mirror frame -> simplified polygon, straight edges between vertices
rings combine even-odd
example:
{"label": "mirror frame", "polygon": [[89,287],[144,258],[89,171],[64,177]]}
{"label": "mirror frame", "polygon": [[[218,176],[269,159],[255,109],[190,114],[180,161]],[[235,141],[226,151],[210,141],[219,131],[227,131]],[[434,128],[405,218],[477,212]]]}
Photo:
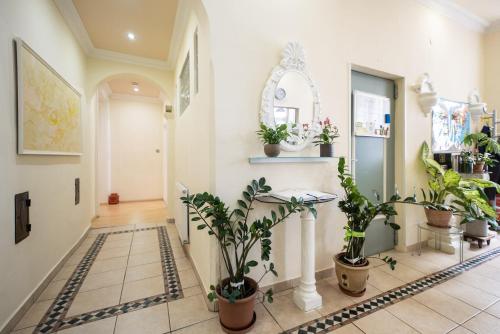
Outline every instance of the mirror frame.
{"label": "mirror frame", "polygon": [[309,126],[307,136],[301,144],[293,144],[283,141],[279,144],[284,151],[300,151],[311,145],[314,137],[321,132],[320,118],[321,112],[320,98],[318,89],[311,77],[306,67],[304,49],[299,43],[293,42],[289,42],[282,52],[282,59],[278,65],[274,67],[269,78],[266,82],[262,95],[260,115],[260,121],[269,127],[275,127],[274,107],[275,91],[280,81],[285,74],[291,72],[295,72],[301,75],[307,82],[311,90],[313,98],[313,118]]}

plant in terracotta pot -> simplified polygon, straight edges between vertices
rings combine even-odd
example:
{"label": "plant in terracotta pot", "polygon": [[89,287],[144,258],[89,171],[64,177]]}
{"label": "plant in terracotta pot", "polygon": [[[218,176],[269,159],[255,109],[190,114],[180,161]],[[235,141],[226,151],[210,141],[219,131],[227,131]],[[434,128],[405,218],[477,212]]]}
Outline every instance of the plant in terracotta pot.
{"label": "plant in terracotta pot", "polygon": [[[397,194],[392,197],[390,202],[375,204],[369,201],[365,196],[360,193],[351,176],[346,172],[345,157],[340,157],[338,167],[338,177],[344,190],[345,195],[338,205],[340,209],[347,216],[347,223],[344,227],[345,233],[345,242],[344,251],[334,256],[335,268],[336,274],[341,290],[345,293],[352,296],[360,296],[364,294],[370,266],[369,265],[368,257],[364,256],[365,231],[377,215],[381,215],[385,216],[385,224],[390,226],[393,230],[397,230],[401,227],[389,219],[398,214],[392,205],[401,198]],[[386,257],[381,260],[387,263],[394,269],[397,261],[390,257]],[[415,203],[415,197],[404,199],[404,202]]]}
{"label": "plant in terracotta pot", "polygon": [[[466,146],[471,150],[476,150],[472,155],[474,162],[473,173],[484,173],[484,166],[493,166],[497,162],[492,156],[500,153],[500,144],[496,140],[489,137],[483,133],[475,133],[464,136],[462,143]],[[482,149],[482,153],[478,151]]]}
{"label": "plant in terracotta pot", "polygon": [[340,137],[339,132],[337,127],[333,125],[328,117],[324,121],[320,121],[321,131],[318,135],[314,137],[313,143],[320,146],[320,157],[333,157],[333,147],[334,139]]}
{"label": "plant in terracotta pot", "polygon": [[425,167],[429,179],[428,184],[429,188],[427,196],[423,189],[422,192],[424,199],[421,203],[424,207],[425,212],[429,225],[447,228],[450,226],[451,220],[454,214],[462,216],[462,223],[466,223],[479,219],[482,215],[475,211],[479,210],[489,216],[494,217],[496,212],[489,204],[486,196],[483,190],[486,187],[495,187],[499,192],[500,188],[496,183],[487,180],[472,178],[465,179],[458,173],[453,170],[444,170],[435,160],[431,158],[428,145],[424,141],[421,151],[421,159]]}
{"label": "plant in terracotta pot", "polygon": [[[269,215],[255,219],[250,224],[250,217],[254,202],[258,196],[269,193],[271,189],[264,178],[250,182],[242,193],[242,198],[237,201],[238,205],[237,209],[230,209],[220,198],[208,193],[201,193],[182,198],[183,202],[189,207],[193,222],[198,222],[198,230],[208,229],[208,234],[217,238],[227,275],[217,286],[211,286],[211,291],[207,297],[212,301],[218,299],[220,324],[226,333],[244,333],[250,330],[255,322],[256,318],[254,311],[255,300],[258,292],[258,284],[266,274],[271,273],[278,276],[273,263],[264,264],[264,273],[258,282],[248,276],[251,270],[259,264],[255,259],[250,258],[250,251],[256,246],[261,248],[260,260],[264,262],[270,261],[272,228],[283,222],[291,215],[306,209],[316,214],[312,206],[294,198],[284,204],[279,206],[277,211],[270,211]],[[263,297],[272,303],[272,290],[268,289]]]}
{"label": "plant in terracotta pot", "polygon": [[286,140],[289,136],[287,125],[285,124],[278,125],[276,128],[269,127],[262,123],[261,122],[260,129],[256,132],[264,145],[264,151],[267,157],[277,157],[280,153],[280,142]]}
{"label": "plant in terracotta pot", "polygon": [[495,165],[498,161],[492,157],[492,154],[485,152],[486,153],[481,153],[477,152],[475,156],[475,162],[473,170],[474,173],[483,173],[485,170],[485,166],[491,167]]}

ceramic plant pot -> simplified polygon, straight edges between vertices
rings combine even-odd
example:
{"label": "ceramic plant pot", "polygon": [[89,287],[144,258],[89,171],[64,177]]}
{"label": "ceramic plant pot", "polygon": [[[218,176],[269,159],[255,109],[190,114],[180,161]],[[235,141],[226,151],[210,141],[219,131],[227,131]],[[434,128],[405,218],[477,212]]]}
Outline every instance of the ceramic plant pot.
{"label": "ceramic plant pot", "polygon": [[442,228],[448,228],[451,226],[450,223],[453,215],[453,211],[446,211],[424,208],[425,214],[427,218],[427,224],[431,226]]}
{"label": "ceramic plant pot", "polygon": [[465,224],[465,227],[466,233],[472,236],[483,237],[487,237],[489,233],[488,224],[486,221],[476,220],[476,221],[468,223]]}
{"label": "ceramic plant pot", "polygon": [[473,173],[483,173],[485,164],[485,162],[483,161],[479,162],[476,162],[473,167]]}
{"label": "ceramic plant pot", "polygon": [[[252,295],[245,298],[237,300],[233,303],[230,303],[229,300],[220,295],[220,285],[216,290],[219,308],[219,317],[221,326],[224,332],[232,334],[235,333],[246,333],[252,329],[256,321],[256,316],[254,310],[258,288],[258,284],[253,279],[245,278],[245,286],[251,288],[254,292]],[[227,284],[228,279],[224,279],[222,283],[223,285]]]}
{"label": "ceramic plant pot", "polygon": [[339,284],[340,289],[345,293],[350,296],[354,296],[356,297],[361,296],[365,293],[367,281],[369,277],[369,262],[367,261],[363,265],[355,266],[350,265],[341,260],[341,259],[345,253],[340,253],[333,257],[335,265],[335,270],[336,274]]}
{"label": "ceramic plant pot", "polygon": [[280,144],[265,144],[264,147],[264,151],[267,157],[277,157],[280,153]]}
{"label": "ceramic plant pot", "polygon": [[320,144],[320,157],[333,157],[333,144]]}

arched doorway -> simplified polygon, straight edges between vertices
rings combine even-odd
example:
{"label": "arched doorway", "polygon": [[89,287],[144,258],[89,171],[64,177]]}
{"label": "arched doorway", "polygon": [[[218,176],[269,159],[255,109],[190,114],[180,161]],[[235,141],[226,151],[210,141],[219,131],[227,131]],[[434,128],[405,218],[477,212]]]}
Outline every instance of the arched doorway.
{"label": "arched doorway", "polygon": [[112,75],[102,80],[97,86],[93,104],[95,112],[95,182],[96,214],[99,215],[102,208],[107,202],[110,193],[119,193],[121,202],[149,201],[160,200],[167,201],[168,177],[168,123],[167,119],[171,104],[164,89],[154,81],[144,76],[136,74],[123,73]]}

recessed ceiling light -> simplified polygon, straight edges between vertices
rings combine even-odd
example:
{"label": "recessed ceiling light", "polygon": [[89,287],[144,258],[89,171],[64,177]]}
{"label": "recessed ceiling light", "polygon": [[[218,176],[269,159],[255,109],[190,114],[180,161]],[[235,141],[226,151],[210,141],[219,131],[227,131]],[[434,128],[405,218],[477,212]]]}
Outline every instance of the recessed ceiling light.
{"label": "recessed ceiling light", "polygon": [[132,88],[134,92],[139,92],[140,88],[139,90],[139,84],[136,82],[132,82]]}
{"label": "recessed ceiling light", "polygon": [[134,33],[133,32],[129,32],[128,34],[127,32],[127,38],[132,41],[136,39],[136,37]]}

